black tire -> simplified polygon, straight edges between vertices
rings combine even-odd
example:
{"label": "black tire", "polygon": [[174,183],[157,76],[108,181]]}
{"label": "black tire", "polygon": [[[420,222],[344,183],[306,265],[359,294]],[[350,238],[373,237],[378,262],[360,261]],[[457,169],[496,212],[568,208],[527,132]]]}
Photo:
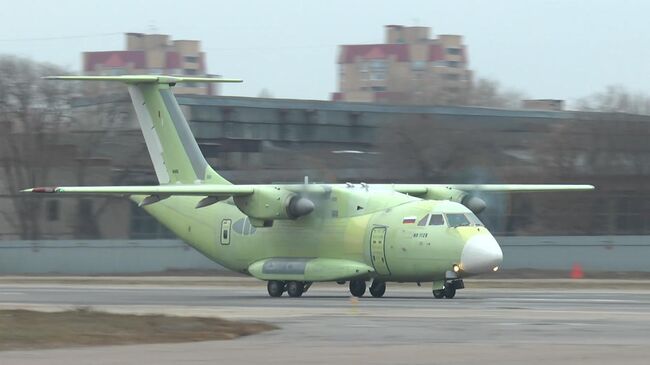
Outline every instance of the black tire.
{"label": "black tire", "polygon": [[364,280],[351,280],[349,285],[350,291],[351,294],[356,297],[361,297],[365,294],[366,288],[366,284]]}
{"label": "black tire", "polygon": [[438,299],[442,299],[445,295],[445,293],[444,289],[440,290],[433,290],[433,294],[434,298]]}
{"label": "black tire", "polygon": [[386,283],[382,281],[373,280],[372,285],[371,285],[369,289],[370,292],[373,297],[378,298],[382,297],[385,293],[386,289]]}
{"label": "black tire", "polygon": [[304,291],[304,284],[303,282],[295,281],[291,281],[287,283],[287,289],[286,287],[289,296],[292,297],[301,297]]}
{"label": "black tire", "polygon": [[283,282],[279,281],[272,280],[267,283],[267,288],[268,292],[271,297],[281,297],[285,289],[285,286]]}
{"label": "black tire", "polygon": [[444,295],[446,299],[451,299],[455,297],[456,292],[456,288],[452,287],[445,287],[444,290]]}

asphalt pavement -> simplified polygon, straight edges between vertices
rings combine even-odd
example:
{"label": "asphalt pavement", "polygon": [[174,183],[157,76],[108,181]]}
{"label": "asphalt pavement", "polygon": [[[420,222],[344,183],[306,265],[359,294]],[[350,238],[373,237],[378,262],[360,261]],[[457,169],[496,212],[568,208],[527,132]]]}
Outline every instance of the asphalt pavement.
{"label": "asphalt pavement", "polygon": [[32,283],[0,283],[0,308],[23,308],[39,310],[58,310],[81,307],[124,313],[161,313],[186,316],[208,316],[269,322],[281,326],[280,330],[235,340],[174,344],[117,346],[67,349],[0,352],[0,364],[179,364],[183,363],[252,364],[327,364],[338,363],[389,364],[577,364],[647,364],[650,357],[650,289],[520,289],[497,288],[467,289],[459,291],[455,299],[433,299],[429,287],[389,285],[384,298],[351,298],[345,286],[315,284],[302,298],[268,298],[264,283],[244,285],[177,285],[172,283],[151,285]]}

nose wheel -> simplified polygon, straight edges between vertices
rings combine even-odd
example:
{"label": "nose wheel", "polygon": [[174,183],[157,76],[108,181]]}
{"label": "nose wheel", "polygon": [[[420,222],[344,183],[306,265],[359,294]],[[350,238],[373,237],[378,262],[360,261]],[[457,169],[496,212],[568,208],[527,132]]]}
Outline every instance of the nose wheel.
{"label": "nose wheel", "polygon": [[450,299],[454,298],[456,294],[457,289],[464,289],[464,284],[462,279],[455,279],[453,280],[447,281],[442,289],[436,289],[432,290],[434,298],[439,299],[443,298]]}
{"label": "nose wheel", "polygon": [[439,299],[443,298],[450,299],[454,298],[456,294],[456,289],[452,287],[445,287],[444,289],[438,290],[433,290],[433,294],[434,298]]}

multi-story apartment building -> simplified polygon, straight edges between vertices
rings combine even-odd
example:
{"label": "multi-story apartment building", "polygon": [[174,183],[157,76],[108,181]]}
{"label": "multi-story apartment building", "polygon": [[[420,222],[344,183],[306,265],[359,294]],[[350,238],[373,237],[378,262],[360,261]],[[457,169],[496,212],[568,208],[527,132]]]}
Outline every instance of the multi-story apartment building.
{"label": "multi-story apartment building", "polygon": [[[171,40],[169,35],[159,34],[126,33],[126,50],[91,52],[83,52],[83,66],[85,75],[111,75],[134,74],[161,74],[203,76],[207,74],[205,53],[201,51],[200,40]],[[214,95],[218,94],[214,84],[196,83],[179,85],[174,89],[177,94]]]}
{"label": "multi-story apartment building", "polygon": [[430,28],[418,26],[410,27],[398,25],[387,25],[384,44],[345,45],[340,46],[339,59],[339,82],[338,91],[332,94],[332,100],[360,102],[379,102],[417,104],[462,104],[466,99],[471,86],[472,74],[468,67],[467,47],[463,44],[462,35],[440,35],[436,38],[431,38]]}

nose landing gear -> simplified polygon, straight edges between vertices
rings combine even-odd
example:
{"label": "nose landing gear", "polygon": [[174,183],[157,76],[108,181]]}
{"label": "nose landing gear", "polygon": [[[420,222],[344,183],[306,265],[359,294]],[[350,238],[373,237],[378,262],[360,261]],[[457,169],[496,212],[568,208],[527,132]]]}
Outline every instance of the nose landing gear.
{"label": "nose landing gear", "polygon": [[464,284],[462,279],[454,279],[452,280],[447,280],[442,288],[438,289],[433,289],[433,294],[434,298],[439,299],[443,298],[450,299],[454,298],[456,294],[457,289],[464,289]]}

